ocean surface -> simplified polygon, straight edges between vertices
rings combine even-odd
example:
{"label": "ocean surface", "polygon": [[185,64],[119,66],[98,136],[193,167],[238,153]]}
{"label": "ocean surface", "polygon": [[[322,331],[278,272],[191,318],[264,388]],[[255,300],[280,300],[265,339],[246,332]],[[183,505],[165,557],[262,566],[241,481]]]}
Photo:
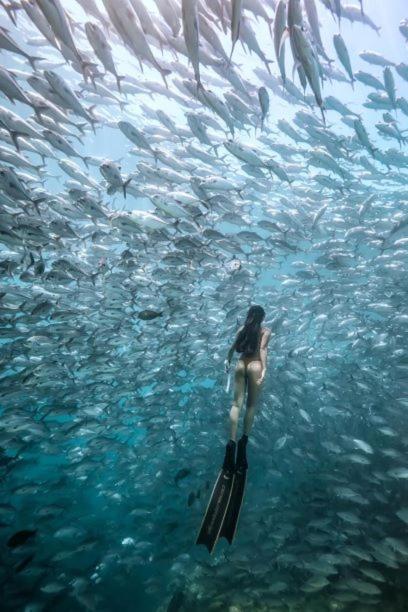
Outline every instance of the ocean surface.
{"label": "ocean surface", "polygon": [[[408,269],[408,3],[404,0],[243,0],[4,0],[0,10],[0,610],[18,612],[209,612],[405,612],[408,608],[408,425],[407,273]],[[212,554],[194,543],[224,455],[233,388],[227,391],[224,360],[250,305],[262,304],[271,333],[266,374],[248,446],[247,484],[234,543],[221,538]]]}

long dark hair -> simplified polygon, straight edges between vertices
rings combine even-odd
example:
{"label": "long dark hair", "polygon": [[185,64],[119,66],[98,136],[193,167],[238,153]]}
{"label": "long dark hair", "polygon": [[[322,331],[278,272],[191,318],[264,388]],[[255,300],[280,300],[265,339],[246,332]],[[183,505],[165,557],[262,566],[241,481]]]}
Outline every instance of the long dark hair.
{"label": "long dark hair", "polygon": [[251,354],[257,351],[261,328],[261,323],[265,316],[265,311],[260,305],[254,305],[249,308],[243,328],[238,334],[236,342],[236,350],[238,353]]}

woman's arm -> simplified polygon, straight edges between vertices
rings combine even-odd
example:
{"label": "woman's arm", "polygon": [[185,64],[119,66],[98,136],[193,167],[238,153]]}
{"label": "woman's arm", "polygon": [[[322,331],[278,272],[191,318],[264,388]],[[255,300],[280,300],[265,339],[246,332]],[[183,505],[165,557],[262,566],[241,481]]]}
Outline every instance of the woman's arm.
{"label": "woman's arm", "polygon": [[264,332],[261,343],[260,348],[260,358],[262,366],[261,376],[258,380],[258,384],[262,383],[264,379],[266,374],[267,356],[267,348],[271,335],[271,330],[268,329]]}
{"label": "woman's arm", "polygon": [[232,357],[236,347],[236,344],[239,332],[243,329],[243,326],[241,326],[238,330],[236,337],[228,352],[227,357],[225,361],[226,369],[228,368],[232,359]]}

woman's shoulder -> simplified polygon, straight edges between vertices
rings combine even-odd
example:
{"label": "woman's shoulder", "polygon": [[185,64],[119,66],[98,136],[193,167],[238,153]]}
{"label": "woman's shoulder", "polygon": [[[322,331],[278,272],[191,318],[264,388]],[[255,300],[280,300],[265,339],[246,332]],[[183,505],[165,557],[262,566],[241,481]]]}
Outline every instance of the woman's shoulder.
{"label": "woman's shoulder", "polygon": [[271,333],[271,329],[267,327],[263,327],[261,330],[263,334],[265,334],[270,335]]}

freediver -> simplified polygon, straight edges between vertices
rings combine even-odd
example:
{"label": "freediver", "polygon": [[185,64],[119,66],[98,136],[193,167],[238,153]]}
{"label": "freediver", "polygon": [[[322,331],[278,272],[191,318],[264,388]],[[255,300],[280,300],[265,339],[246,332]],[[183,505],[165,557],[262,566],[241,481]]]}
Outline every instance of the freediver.
{"label": "freediver", "polygon": [[[260,305],[254,305],[249,308],[244,325],[239,328],[235,341],[231,346],[224,364],[228,374],[233,355],[235,351],[240,354],[238,361],[235,368],[233,403],[229,414],[230,432],[230,439],[227,444],[223,468],[232,471],[236,468],[247,469],[246,447],[254,419],[258,397],[266,374],[267,354],[267,348],[271,334],[271,329],[260,326],[265,317],[265,310]],[[245,397],[247,391],[246,408],[244,419],[243,434],[237,445],[236,440],[239,416]],[[237,446],[237,457],[235,465],[235,454]]]}
{"label": "freediver", "polygon": [[[266,313],[261,306],[254,305],[249,308],[244,325],[239,328],[234,342],[230,348],[225,363],[225,368],[228,373],[234,351],[241,354],[235,369],[234,384],[234,397],[230,413],[230,439],[226,445],[225,458],[215,484],[196,540],[196,544],[204,544],[211,554],[219,538],[225,538],[231,545],[234,539],[244,494],[248,464],[246,458],[246,446],[253,423],[258,396],[266,373],[266,359],[267,347],[271,333],[271,329],[260,327]],[[236,440],[239,415],[247,391],[246,410],[244,420],[244,432],[237,445]],[[235,462],[236,447],[238,456]]]}

